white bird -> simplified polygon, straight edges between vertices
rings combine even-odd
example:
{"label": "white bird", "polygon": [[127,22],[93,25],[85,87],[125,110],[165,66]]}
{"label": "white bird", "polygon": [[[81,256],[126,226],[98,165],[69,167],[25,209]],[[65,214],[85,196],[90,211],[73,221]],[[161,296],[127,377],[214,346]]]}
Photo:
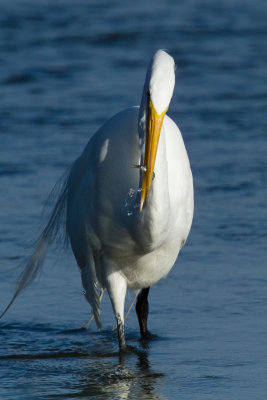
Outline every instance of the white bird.
{"label": "white bird", "polygon": [[100,307],[100,297],[106,288],[109,295],[117,323],[120,350],[126,348],[124,332],[124,303],[127,289],[142,290],[137,299],[136,308],[142,337],[146,337],[149,333],[147,329],[148,303],[147,298],[150,286],[168,274],[188,236],[193,218],[193,181],[188,157],[181,134],[176,124],[166,115],[173,93],[175,82],[175,64],[173,58],[160,49],[154,55],[148,67],[140,107],[134,107],[124,110],[113,117],[100,128],[88,143],[81,155],[74,163],[71,168],[49,221],[41,235],[36,249],[26,266],[19,281],[16,292],[2,315],[6,312],[17,296],[35,277],[44,260],[48,247],[59,234],[60,228],[64,226],[79,268],[86,298],[90,304],[97,326],[101,328]]}

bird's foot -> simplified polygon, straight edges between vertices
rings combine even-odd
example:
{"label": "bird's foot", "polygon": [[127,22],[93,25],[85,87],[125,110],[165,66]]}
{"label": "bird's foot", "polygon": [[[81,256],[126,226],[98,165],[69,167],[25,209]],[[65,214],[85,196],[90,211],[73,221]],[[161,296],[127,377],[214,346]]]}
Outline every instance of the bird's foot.
{"label": "bird's foot", "polygon": [[145,349],[149,348],[148,341],[152,340],[157,338],[157,335],[153,334],[149,331],[147,330],[146,332],[142,334],[140,341],[141,342],[141,346]]}
{"label": "bird's foot", "polygon": [[152,334],[149,330],[147,330],[143,333],[142,333],[141,337],[143,338],[141,339],[149,340],[157,338],[157,335],[156,334]]}

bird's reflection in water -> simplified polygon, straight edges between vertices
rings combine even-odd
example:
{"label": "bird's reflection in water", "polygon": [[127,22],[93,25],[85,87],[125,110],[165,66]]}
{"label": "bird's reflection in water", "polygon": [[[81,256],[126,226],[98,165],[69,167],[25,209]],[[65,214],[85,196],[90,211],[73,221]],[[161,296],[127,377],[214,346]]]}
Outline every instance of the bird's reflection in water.
{"label": "bird's reflection in water", "polygon": [[[165,398],[158,391],[159,379],[164,375],[161,373],[157,373],[151,369],[148,352],[135,349],[131,349],[129,352],[117,354],[113,353],[100,356],[91,363],[84,376],[79,378],[79,382],[75,388],[76,397],[88,397],[97,396],[98,399],[118,399],[122,400],[127,399],[160,399]],[[71,397],[75,397],[74,392]]]}

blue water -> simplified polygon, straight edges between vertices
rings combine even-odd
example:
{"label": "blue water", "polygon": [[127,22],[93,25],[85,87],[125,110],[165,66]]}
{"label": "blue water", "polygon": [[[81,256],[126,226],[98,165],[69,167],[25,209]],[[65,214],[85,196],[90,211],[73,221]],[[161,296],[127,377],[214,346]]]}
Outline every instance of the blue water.
{"label": "blue water", "polygon": [[[18,271],[16,267],[27,254],[43,223],[42,210],[50,190],[69,165],[80,153],[90,137],[103,122],[119,110],[139,103],[147,65],[152,53],[159,48],[167,49],[177,62],[176,87],[169,113],[181,129],[191,162],[194,177],[196,209],[190,237],[171,273],[151,289],[149,329],[158,336],[144,347],[140,341],[137,319],[133,310],[126,321],[126,338],[136,351],[123,356],[118,353],[116,334],[110,331],[115,323],[108,298],[104,298],[102,308],[104,327],[99,333],[93,323],[87,331],[80,329],[89,317],[89,308],[82,294],[79,274],[70,251],[50,251],[41,277],[19,297],[0,323],[0,398],[13,400],[94,398],[99,399],[249,399],[264,400],[267,394],[267,276],[266,253],[267,222],[266,207],[267,189],[266,135],[267,127],[267,4],[265,0],[228,0],[217,2],[211,0],[161,1],[65,1],[1,0],[0,7],[0,275],[1,310],[11,298]],[[132,297],[131,292],[127,298],[128,305]]]}

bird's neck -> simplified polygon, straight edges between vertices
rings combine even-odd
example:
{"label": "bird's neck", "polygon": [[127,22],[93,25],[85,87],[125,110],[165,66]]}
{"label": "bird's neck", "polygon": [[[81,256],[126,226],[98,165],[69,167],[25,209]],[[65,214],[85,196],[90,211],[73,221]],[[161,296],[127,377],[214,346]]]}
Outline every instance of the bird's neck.
{"label": "bird's neck", "polygon": [[163,125],[160,137],[154,170],[154,176],[148,198],[142,211],[137,214],[136,219],[136,225],[135,229],[136,233],[136,238],[141,245],[146,250],[152,250],[155,248],[160,246],[168,234],[170,224],[168,220],[170,204],[168,174],[168,166],[166,154],[166,146],[164,128],[164,122]]}

